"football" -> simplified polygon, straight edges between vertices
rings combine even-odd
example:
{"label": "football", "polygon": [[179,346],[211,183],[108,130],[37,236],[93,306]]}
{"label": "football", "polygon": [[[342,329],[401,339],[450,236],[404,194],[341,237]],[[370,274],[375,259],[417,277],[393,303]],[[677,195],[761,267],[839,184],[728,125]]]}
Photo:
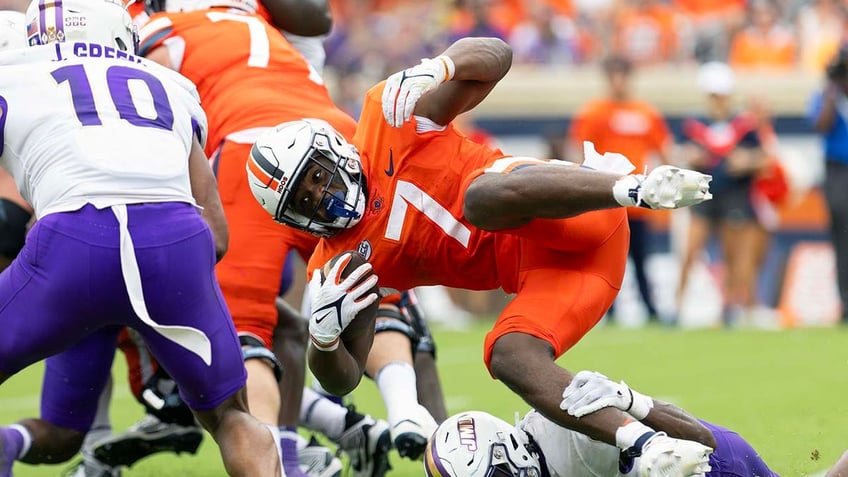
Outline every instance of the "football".
{"label": "football", "polygon": [[[322,282],[327,279],[328,274],[332,268],[341,257],[348,253],[350,254],[350,261],[341,271],[341,279],[346,278],[358,267],[367,262],[363,255],[356,251],[351,250],[341,253],[329,260],[320,270]],[[343,338],[350,335],[350,334],[361,330],[367,326],[373,330],[373,325],[380,302],[379,298],[377,301],[360,312],[342,333]],[[373,274],[373,271],[360,278],[357,284],[361,283]],[[379,282],[368,293],[379,293]]]}

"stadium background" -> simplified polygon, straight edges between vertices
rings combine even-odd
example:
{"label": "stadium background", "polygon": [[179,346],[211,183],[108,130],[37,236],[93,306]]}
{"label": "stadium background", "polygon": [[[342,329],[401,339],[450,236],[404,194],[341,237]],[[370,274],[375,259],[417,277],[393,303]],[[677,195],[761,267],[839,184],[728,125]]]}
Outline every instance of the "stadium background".
{"label": "stadium background", "polygon": [[[808,96],[822,84],[822,68],[844,35],[834,38],[820,25],[818,44],[812,46],[802,12],[827,2],[839,7],[828,21],[846,22],[842,2],[786,0],[777,2],[781,27],[789,32],[795,53],[790,63],[734,65],[737,72],[737,100],[741,107],[752,99],[762,100],[770,108],[781,147],[779,157],[790,173],[793,196],[784,207],[760,281],[764,317],[755,328],[728,330],[716,328],[722,298],[716,284],[721,270],[720,257],[711,246],[691,287],[692,314],[680,318],[686,327],[641,326],[644,316],[632,287],[624,287],[620,312],[626,317],[616,325],[602,323],[562,360],[564,367],[597,369],[642,391],[681,405],[700,417],[731,427],[749,439],[774,469],[784,476],[814,475],[829,466],[848,445],[845,391],[848,387],[845,329],[831,326],[837,315],[832,262],[826,230],[827,219],[818,185],[822,176],[822,159],[818,142],[803,116]],[[698,64],[709,59],[727,59],[733,36],[744,30],[755,2],[738,1],[512,0],[461,1],[337,0],[333,2],[336,24],[327,44],[327,84],[337,101],[354,115],[363,89],[386,74],[440,50],[450,39],[469,34],[498,34],[508,39],[528,17],[540,28],[556,33],[548,55],[518,56],[511,72],[475,112],[477,125],[493,134],[506,153],[545,156],[549,137],[564,133],[577,107],[604,90],[597,61],[614,48],[637,56],[636,95],[654,104],[665,114],[673,131],[679,131],[680,118],[702,109],[704,99],[695,82]],[[527,411],[527,406],[487,374],[479,356],[483,337],[499,305],[509,298],[499,293],[451,293],[457,303],[474,312],[475,319],[461,329],[435,323],[440,368],[450,413],[478,407],[511,421],[514,413]],[[661,308],[669,306],[675,278],[675,231],[686,215],[657,212],[652,218],[654,238],[650,272]],[[216,450],[207,437],[197,457],[155,456],[124,473],[130,477],[163,475],[224,476]],[[37,413],[41,366],[35,366],[12,379],[0,392],[0,423]],[[119,358],[114,369],[117,390],[111,415],[118,430],[142,417],[122,378],[127,371]],[[367,381],[348,400],[379,417],[385,414],[373,384]],[[660,33],[662,48],[645,47],[643,41],[652,34],[645,26],[675,25],[673,40]],[[58,476],[63,467],[18,465],[16,476]],[[718,21],[724,29],[712,39],[718,46],[704,48],[698,27]],[[396,476],[421,476],[420,467],[392,456]],[[634,13],[635,37],[619,38],[622,31],[629,31],[620,20]],[[22,8],[20,0],[0,0],[0,8]],[[299,303],[297,286],[288,299]]]}

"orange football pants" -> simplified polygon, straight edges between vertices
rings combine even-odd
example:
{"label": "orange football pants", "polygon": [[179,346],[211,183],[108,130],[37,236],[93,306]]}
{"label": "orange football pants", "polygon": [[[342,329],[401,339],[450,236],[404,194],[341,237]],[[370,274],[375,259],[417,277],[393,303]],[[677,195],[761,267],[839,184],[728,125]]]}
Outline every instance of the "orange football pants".
{"label": "orange football pants", "polygon": [[484,341],[484,359],[488,369],[490,365],[492,350],[496,341],[505,334],[516,332],[528,334],[550,343],[557,358],[572,347],[599,322],[619,292],[624,273],[629,245],[629,228],[624,208],[588,212],[568,219],[536,220],[520,228],[504,232],[519,236],[519,261],[515,297],[502,312]]}
{"label": "orange football pants", "polygon": [[273,333],[277,320],[275,299],[279,291],[280,280],[288,252],[294,248],[307,260],[318,242],[318,238],[275,222],[255,199],[248,184],[245,167],[252,144],[234,142],[226,140],[217,152],[214,167],[217,171],[218,185],[223,207],[229,228],[229,246],[226,255],[216,267],[216,273],[223,295],[231,313],[237,332],[255,335],[268,347],[272,345]]}

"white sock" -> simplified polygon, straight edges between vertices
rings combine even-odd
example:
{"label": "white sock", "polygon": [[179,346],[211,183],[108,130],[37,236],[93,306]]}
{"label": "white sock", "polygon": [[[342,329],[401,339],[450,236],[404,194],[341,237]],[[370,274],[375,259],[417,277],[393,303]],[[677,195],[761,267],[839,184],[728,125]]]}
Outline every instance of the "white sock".
{"label": "white sock", "polygon": [[301,408],[299,417],[301,426],[311,430],[320,432],[332,440],[336,440],[340,438],[345,428],[345,418],[347,414],[347,408],[335,403],[314,390],[304,387]]}
{"label": "white sock", "polygon": [[22,459],[26,455],[30,448],[32,443],[32,436],[27,428],[21,425],[17,424],[10,424],[7,428],[11,430],[17,431],[22,436],[23,440],[23,444],[20,452],[16,459]]}
{"label": "white sock", "polygon": [[415,371],[411,364],[400,361],[395,361],[387,364],[380,369],[375,379],[376,384],[382,396],[387,410],[387,421],[392,426],[414,413],[418,404]]}

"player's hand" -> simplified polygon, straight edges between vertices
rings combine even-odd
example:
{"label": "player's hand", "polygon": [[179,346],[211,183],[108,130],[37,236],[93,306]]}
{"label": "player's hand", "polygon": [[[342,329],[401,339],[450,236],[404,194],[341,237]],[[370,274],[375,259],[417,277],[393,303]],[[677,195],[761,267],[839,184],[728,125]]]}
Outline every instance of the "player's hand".
{"label": "player's hand", "polygon": [[614,407],[630,414],[638,420],[644,419],[653,407],[653,399],[632,390],[622,381],[617,384],[601,373],[589,371],[579,371],[563,392],[560,408],[575,417],[581,417],[606,407]]}
{"label": "player's hand", "polygon": [[638,477],[704,477],[706,473],[710,471],[709,458],[714,449],[696,442],[671,438],[662,432],[657,432],[642,446],[641,455],[636,463]]}
{"label": "player's hand", "polygon": [[340,334],[360,312],[375,302],[378,298],[377,293],[368,293],[377,283],[378,277],[373,273],[361,283],[356,285],[359,280],[371,273],[372,265],[366,262],[351,272],[347,278],[341,279],[342,271],[351,259],[349,252],[338,259],[327,275],[326,279],[322,279],[320,270],[316,270],[308,286],[312,302],[312,310],[309,326],[310,335],[313,345],[321,351],[332,351],[337,348]]}
{"label": "player's hand", "polygon": [[391,75],[386,81],[382,97],[382,106],[384,117],[388,124],[394,127],[400,127],[411,117],[417,102],[422,95],[436,88],[444,82],[449,80],[453,77],[455,66],[449,57],[443,55],[432,59],[425,58],[417,65]]}
{"label": "player's hand", "polygon": [[626,206],[639,206],[654,209],[674,209],[694,205],[711,199],[712,195],[709,190],[709,186],[712,176],[674,166],[665,165],[656,168],[646,175],[634,175],[626,176],[616,182],[613,191],[615,197],[619,204]]}

